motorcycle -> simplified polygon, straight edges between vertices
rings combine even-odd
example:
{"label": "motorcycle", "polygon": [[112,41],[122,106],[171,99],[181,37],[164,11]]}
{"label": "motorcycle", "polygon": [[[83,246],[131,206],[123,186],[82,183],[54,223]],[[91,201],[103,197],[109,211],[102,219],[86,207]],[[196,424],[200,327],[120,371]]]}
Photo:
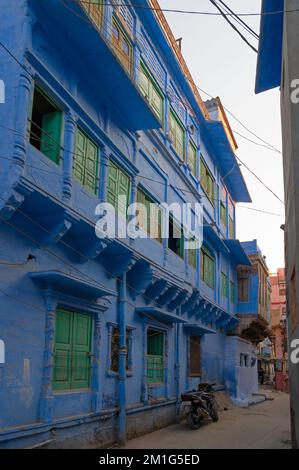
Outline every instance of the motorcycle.
{"label": "motorcycle", "polygon": [[213,392],[213,386],[216,384],[203,383],[198,385],[198,390],[193,390],[185,393],[181,395],[181,400],[185,410],[187,421],[191,429],[199,429],[205,419],[211,419],[215,422],[217,422],[219,418],[217,410],[217,406],[215,400]]}

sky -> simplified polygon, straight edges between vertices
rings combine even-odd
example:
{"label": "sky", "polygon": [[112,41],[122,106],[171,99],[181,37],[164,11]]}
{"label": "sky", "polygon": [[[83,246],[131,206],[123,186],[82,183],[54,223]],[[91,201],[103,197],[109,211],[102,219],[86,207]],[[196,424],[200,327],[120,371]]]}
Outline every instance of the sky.
{"label": "sky", "polygon": [[[243,124],[260,137],[281,150],[280,97],[279,89],[275,89],[258,95],[254,93],[257,54],[249,48],[221,16],[206,16],[165,12],[166,17],[176,38],[182,37],[182,52],[196,84],[211,95],[220,97],[222,102]],[[252,199],[252,204],[238,203],[237,208],[237,238],[242,241],[256,239],[271,272],[276,272],[277,268],[284,266],[284,252],[283,231],[279,228],[284,222],[284,205],[277,199],[245,168],[240,167]],[[284,200],[283,183],[282,155],[252,143],[235,134],[238,147],[236,154],[280,199]],[[218,12],[209,0],[159,0],[161,8]],[[236,13],[260,12],[262,0],[225,0],[226,4]],[[249,133],[235,120],[228,114],[229,121],[232,129],[261,144],[259,140]],[[259,34],[260,17],[241,18]],[[279,214],[280,216],[261,213],[247,208],[252,208]],[[247,34],[247,39],[257,48],[259,42]],[[210,98],[201,91],[201,96],[205,100]]]}

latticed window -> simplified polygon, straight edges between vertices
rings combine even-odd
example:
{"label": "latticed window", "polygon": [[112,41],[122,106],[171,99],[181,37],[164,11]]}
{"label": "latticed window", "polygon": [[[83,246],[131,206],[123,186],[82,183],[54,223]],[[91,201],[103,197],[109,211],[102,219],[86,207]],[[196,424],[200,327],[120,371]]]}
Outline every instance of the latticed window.
{"label": "latticed window", "polygon": [[123,28],[115,17],[113,17],[112,24],[112,43],[113,49],[115,53],[126,70],[131,76],[132,68],[132,52],[133,50],[131,41],[128,36],[125,32]]}
{"label": "latticed window", "polygon": [[92,326],[92,316],[85,314],[58,309],[56,313],[56,321],[55,338],[54,357],[53,390],[67,390],[83,388],[90,388],[91,350]]}
{"label": "latticed window", "polygon": [[102,25],[103,13],[103,0],[91,0],[87,1],[81,0],[81,3],[83,7],[87,12],[89,16],[93,21],[99,29]]}
{"label": "latticed window", "polygon": [[201,249],[201,278],[205,284],[207,284],[210,288],[214,289],[215,285],[215,261],[214,257],[212,253],[207,247],[203,246]]}
{"label": "latticed window", "polygon": [[227,225],[227,212],[225,202],[221,201],[220,202],[220,220],[223,226],[226,227]]}
{"label": "latticed window", "polygon": [[197,249],[198,248],[191,246],[196,244],[195,238],[193,236],[188,242],[190,245],[188,251],[188,259],[189,265],[193,267],[194,268],[196,268],[197,262],[196,263],[197,253]]}
{"label": "latticed window", "polygon": [[137,196],[137,203],[143,204],[145,210],[140,210],[138,216],[138,220],[140,227],[152,237],[162,243],[162,210],[156,202],[151,198],[143,191],[138,187]]}
{"label": "latticed window", "polygon": [[249,278],[247,277],[243,277],[245,278],[238,278],[238,301],[241,302],[248,302],[249,300]]}
{"label": "latticed window", "polygon": [[223,272],[221,272],[221,296],[225,298],[229,297],[228,296],[228,276]]}
{"label": "latticed window", "polygon": [[207,195],[210,200],[210,201],[214,206],[215,194],[215,182],[213,177],[210,171],[204,161],[202,157],[201,159],[200,164],[200,182],[203,189]]}
{"label": "latticed window", "polygon": [[200,376],[201,374],[201,346],[200,337],[198,336],[190,336],[189,341],[189,376]]}
{"label": "latticed window", "polygon": [[77,130],[76,143],[76,147],[74,156],[73,161],[73,173],[75,177],[82,185],[90,190],[94,193],[98,192],[97,191],[98,183],[98,148],[96,144],[79,128]]}
{"label": "latticed window", "polygon": [[169,119],[170,129],[170,137],[172,141],[173,146],[177,152],[179,156],[183,159],[185,159],[185,131],[183,125],[173,112],[171,110]]}
{"label": "latticed window", "polygon": [[[107,188],[107,201],[117,210],[122,214],[126,216],[130,198],[130,178],[121,168],[116,165],[110,160],[109,163],[108,179]],[[120,199],[119,196],[123,196]]]}
{"label": "latticed window", "polygon": [[153,78],[152,78],[150,74],[146,68],[142,63],[140,67],[139,80],[139,86],[141,93],[145,98],[148,102],[150,106],[160,121],[163,123],[164,105],[164,101],[163,94]]}
{"label": "latticed window", "polygon": [[[119,328],[115,327],[114,326],[112,330],[111,341],[111,367],[110,367],[112,371],[118,373],[119,371],[119,343],[120,339]],[[129,371],[130,369],[130,359],[131,349],[130,345],[131,337],[131,331],[127,329],[126,332],[126,345],[127,349],[126,360],[126,370]]]}
{"label": "latticed window", "polygon": [[196,177],[197,175],[197,150],[195,144],[191,141],[189,141],[188,156],[188,163],[191,170],[192,175]]}
{"label": "latticed window", "polygon": [[164,383],[164,333],[157,330],[148,329],[147,336],[147,379],[149,383]]}

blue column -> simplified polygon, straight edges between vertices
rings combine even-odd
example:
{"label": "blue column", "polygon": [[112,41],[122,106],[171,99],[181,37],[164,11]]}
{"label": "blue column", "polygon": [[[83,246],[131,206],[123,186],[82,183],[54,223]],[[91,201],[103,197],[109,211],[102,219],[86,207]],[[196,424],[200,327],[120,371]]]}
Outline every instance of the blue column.
{"label": "blue column", "polygon": [[65,117],[64,143],[63,162],[63,200],[67,201],[71,200],[72,194],[72,170],[74,154],[76,151],[75,141],[77,116],[70,110]]}
{"label": "blue column", "polygon": [[45,340],[42,379],[42,385],[40,405],[40,421],[47,423],[52,423],[53,405],[53,396],[52,383],[53,377],[54,355],[55,318],[57,301],[53,299],[50,292],[45,292],[46,310]]}
{"label": "blue column", "polygon": [[122,445],[126,442],[126,359],[127,355],[126,332],[126,273],[123,273],[119,279],[119,297],[118,304],[119,310],[119,372],[118,376],[119,386],[119,416],[118,439],[119,444]]}
{"label": "blue column", "polygon": [[100,373],[101,369],[100,358],[100,351],[101,329],[101,314],[98,312],[95,316],[94,339],[93,367],[92,386],[92,409],[95,413],[99,412],[101,407],[100,394]]}
{"label": "blue column", "polygon": [[28,118],[28,112],[30,102],[32,87],[32,75],[30,67],[25,67],[21,70],[17,93],[17,104],[15,130],[13,156],[12,155],[13,163],[13,172],[16,179],[21,176],[24,172],[26,161],[27,134]]}
{"label": "blue column", "polygon": [[148,328],[146,323],[143,319],[142,328],[142,342],[143,364],[142,385],[142,395],[141,400],[146,406],[148,403],[148,392],[147,371],[147,328]]}
{"label": "blue column", "polygon": [[103,147],[100,152],[100,170],[99,191],[99,198],[101,202],[105,202],[107,198],[107,188],[108,178],[109,156],[106,147]]}

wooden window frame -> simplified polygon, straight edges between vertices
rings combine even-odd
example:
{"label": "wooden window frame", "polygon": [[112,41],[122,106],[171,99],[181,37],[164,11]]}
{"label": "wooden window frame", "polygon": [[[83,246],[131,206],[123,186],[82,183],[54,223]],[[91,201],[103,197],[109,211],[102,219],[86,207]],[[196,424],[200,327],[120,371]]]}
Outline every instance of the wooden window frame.
{"label": "wooden window frame", "polygon": [[[54,342],[54,353],[53,372],[52,387],[55,392],[70,392],[82,389],[87,390],[91,389],[91,367],[92,369],[91,359],[93,347],[93,317],[90,313],[85,313],[75,310],[70,310],[63,308],[57,308],[56,313],[56,324]],[[87,373],[88,378],[84,380],[83,379],[79,380],[74,378],[74,355],[76,350],[80,352],[85,352],[88,356],[87,364],[89,364]],[[67,368],[68,372],[68,380],[63,381],[55,380],[56,369],[57,367],[56,357],[59,350],[67,351],[69,352],[68,356],[63,356],[68,358],[69,363]],[[81,346],[75,343],[75,341],[78,325],[78,319],[82,317],[88,318],[89,324],[89,343],[87,347]],[[58,331],[58,321],[59,315],[64,315],[69,317],[69,322],[70,334],[68,342],[57,341]],[[77,387],[76,384],[76,379],[77,381]]]}
{"label": "wooden window frame", "polygon": [[[201,187],[212,205],[214,206],[215,204],[215,180],[202,155],[201,154],[200,161],[201,165],[200,174],[200,183]],[[211,187],[212,189],[209,188]]]}
{"label": "wooden window frame", "polygon": [[229,291],[228,280],[228,276],[225,272],[221,271],[221,297],[227,299],[228,297]]}
{"label": "wooden window frame", "polygon": [[[185,128],[183,124],[173,109],[171,109],[169,115],[169,130],[170,138],[172,142],[172,145],[181,160],[185,161],[186,155],[186,151],[185,147],[186,143],[186,132]],[[178,130],[179,128],[182,132],[183,139],[182,146],[182,154],[181,154],[179,149],[178,148]],[[174,127],[173,128],[171,124],[172,120],[175,123]]]}
{"label": "wooden window frame", "polygon": [[[127,195],[126,213],[123,217],[127,217],[127,210],[130,203],[131,189],[131,178],[129,174],[124,170],[118,164],[113,161],[109,160],[108,172],[107,183],[107,202],[111,204],[114,208],[117,214],[118,208],[118,196],[125,194],[120,194],[121,186],[120,180],[123,176],[127,180],[128,184],[126,197]],[[114,194],[110,187],[110,179],[113,180],[110,173],[113,168],[116,172],[116,181],[115,179],[116,189],[115,187],[116,192]],[[112,201],[115,197],[115,203]]]}
{"label": "wooden window frame", "polygon": [[[214,290],[215,288],[215,258],[211,251],[205,246],[201,246],[201,280],[210,288]],[[213,275],[213,279],[211,283],[210,284],[211,279],[209,279],[210,274],[210,267],[212,267]],[[208,265],[206,266],[207,262],[208,260]]]}
{"label": "wooden window frame", "polygon": [[[197,157],[198,159],[197,152],[197,147],[194,142],[190,139],[189,141],[188,150],[188,162],[191,172],[192,175],[196,178],[197,178]],[[192,166],[190,164],[190,149],[193,149],[194,153],[194,160],[193,169]]]}
{"label": "wooden window frame", "polygon": [[[249,294],[250,282],[249,277],[241,277],[239,278],[238,279],[238,302],[241,303],[248,303],[249,301]],[[244,286],[244,285],[246,285],[246,291]],[[246,293],[246,295],[243,294]],[[241,286],[242,284],[242,288]]]}
{"label": "wooden window frame", "polygon": [[147,217],[146,230],[141,220],[141,228],[145,231],[150,235],[151,225],[152,222],[151,219],[150,205],[153,204],[156,208],[158,212],[158,237],[154,238],[152,238],[160,243],[162,243],[162,229],[163,217],[162,210],[159,205],[152,197],[148,195],[146,191],[144,191],[142,187],[138,186],[137,191],[137,203],[141,203],[145,205],[147,209]]}
{"label": "wooden window frame", "polygon": [[[132,77],[133,63],[133,45],[131,40],[129,36],[125,30],[117,16],[114,14],[112,17],[112,24],[111,41],[112,47],[115,53],[123,67],[127,72]],[[122,42],[125,42],[127,44],[129,51],[129,55],[124,54],[122,50]],[[117,30],[119,35],[117,41],[114,40],[113,31],[113,27]]]}
{"label": "wooden window frame", "polygon": [[[35,83],[34,85],[30,108],[30,123],[28,131],[28,137],[30,144],[50,160],[59,166],[60,164],[62,146],[61,144],[63,129],[63,111],[47,93],[43,89],[39,84]],[[39,126],[33,121],[34,105],[35,94],[39,94],[56,112],[57,116],[59,115],[59,126],[60,128],[59,133],[59,137],[56,138],[50,137],[43,127],[43,125]],[[46,153],[47,151],[56,153],[55,157],[53,158]],[[53,115],[55,111],[52,113],[43,113],[43,119],[47,116]],[[41,134],[40,137],[33,132],[32,128],[34,128],[37,127],[36,132],[37,134]],[[31,142],[35,140],[40,143],[37,145]]]}
{"label": "wooden window frame", "polygon": [[[75,150],[73,160],[73,175],[77,181],[81,183],[83,187],[87,189],[91,192],[96,195],[98,193],[99,173],[99,146],[86,134],[82,128],[78,126],[76,133],[76,137]],[[86,139],[85,146],[83,157],[82,170],[83,172],[82,177],[82,181],[78,176],[75,169],[77,165],[80,166],[77,160],[79,159],[78,139],[80,134]],[[93,176],[88,167],[88,162],[90,159],[88,155],[88,146],[93,146],[96,151],[95,166],[95,170]],[[94,179],[94,183],[92,187],[88,183],[87,177],[91,175]]]}
{"label": "wooden window frame", "polygon": [[[145,64],[142,61],[140,65],[139,82],[139,88],[142,95],[146,100],[152,110],[163,126],[164,124],[164,116],[165,102],[163,93],[160,87],[152,75],[148,70]],[[161,99],[161,108],[159,113],[154,105],[154,91]],[[147,80],[147,91],[142,86],[142,74]]]}
{"label": "wooden window frame", "polygon": [[[161,385],[165,383],[165,367],[166,363],[165,358],[165,351],[166,347],[165,342],[165,332],[160,330],[153,327],[149,327],[147,330],[147,353],[146,351],[147,359],[147,383],[151,385]],[[149,344],[148,340],[150,332],[155,332],[153,333],[157,334],[162,337],[162,353],[158,354],[149,353]],[[154,369],[153,376],[153,380],[149,380],[149,365],[152,359],[155,366],[154,357],[159,358],[157,362],[162,364],[161,370],[162,370],[161,376],[162,374],[164,378],[160,381],[155,381],[156,371],[156,369]]]}

